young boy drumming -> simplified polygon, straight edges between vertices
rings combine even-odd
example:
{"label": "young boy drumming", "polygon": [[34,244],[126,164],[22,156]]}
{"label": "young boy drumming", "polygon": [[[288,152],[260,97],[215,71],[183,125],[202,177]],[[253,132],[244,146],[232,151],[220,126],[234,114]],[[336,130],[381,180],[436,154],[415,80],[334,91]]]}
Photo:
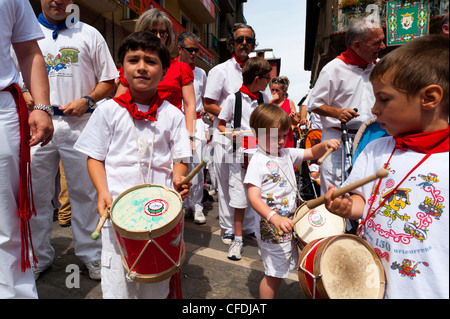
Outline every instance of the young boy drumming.
{"label": "young boy drumming", "polygon": [[449,298],[449,278],[447,269],[449,264],[449,125],[449,89],[449,40],[439,35],[430,35],[415,39],[391,52],[376,65],[370,76],[376,100],[372,113],[377,116],[377,121],[391,136],[379,138],[368,144],[358,158],[345,184],[352,183],[384,167],[390,171],[389,176],[370,185],[363,186],[341,198],[331,199],[335,187],[330,186],[324,200],[327,210],[344,218],[362,219],[358,234],[372,246],[382,260],[387,280],[385,298],[431,298]]}
{"label": "young boy drumming", "polygon": [[[102,215],[106,207],[110,207],[116,197],[131,187],[147,183],[163,185],[177,190],[183,199],[188,196],[190,184],[180,185],[187,172],[187,162],[192,155],[183,112],[158,96],[157,87],[170,64],[170,56],[168,50],[158,37],[149,32],[135,32],[125,39],[118,52],[119,59],[124,69],[124,74],[130,86],[126,93],[102,104],[96,109],[76,144],[75,148],[89,156],[87,164],[91,178],[98,192],[98,211]],[[168,298],[170,278],[157,283],[145,284],[127,280],[121,260],[121,255],[108,220],[102,230],[102,286],[103,298]]]}

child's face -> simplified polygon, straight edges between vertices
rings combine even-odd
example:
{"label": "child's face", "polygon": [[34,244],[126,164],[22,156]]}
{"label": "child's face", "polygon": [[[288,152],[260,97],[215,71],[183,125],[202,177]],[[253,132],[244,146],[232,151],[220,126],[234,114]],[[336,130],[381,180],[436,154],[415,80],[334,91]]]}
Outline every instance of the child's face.
{"label": "child's face", "polygon": [[276,83],[272,83],[270,87],[271,89],[271,93],[274,98],[277,94],[278,97],[284,96],[286,92],[287,91],[283,90],[281,85]]}
{"label": "child's face", "polygon": [[139,92],[144,93],[156,90],[159,82],[164,78],[164,74],[161,61],[159,57],[156,53],[149,51],[144,51],[140,49],[134,51],[128,51],[124,58],[124,75],[129,84],[131,89],[135,92]]}
{"label": "child's face", "polygon": [[415,96],[409,96],[405,93],[398,90],[393,87],[388,83],[383,83],[378,80],[372,82],[374,94],[376,99],[372,112],[377,117],[376,121],[392,136],[407,133],[417,133],[423,131],[423,126],[421,114],[421,99],[419,95]]}
{"label": "child's face", "polygon": [[287,140],[287,136],[289,132],[289,130],[285,131],[278,128],[273,128],[263,134],[263,139],[262,140],[266,143],[260,143],[261,148],[267,153],[274,155],[278,155],[280,150],[285,146]]}

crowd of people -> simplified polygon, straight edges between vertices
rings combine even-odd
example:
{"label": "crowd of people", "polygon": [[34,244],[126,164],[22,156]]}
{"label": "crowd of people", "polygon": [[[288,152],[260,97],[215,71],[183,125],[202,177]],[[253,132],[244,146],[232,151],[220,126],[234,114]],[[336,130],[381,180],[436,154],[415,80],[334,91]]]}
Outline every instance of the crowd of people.
{"label": "crowd of people", "polygon": [[[0,172],[4,181],[0,190],[0,298],[38,298],[35,281],[53,262],[55,253],[50,241],[59,182],[69,195],[70,219],[76,256],[87,266],[91,280],[101,280],[103,298],[133,299],[138,298],[164,299],[180,297],[180,278],[176,275],[158,282],[146,283],[129,280],[123,267],[121,249],[110,221],[106,221],[99,240],[90,239],[98,220],[121,193],[139,184],[157,184],[174,189],[183,200],[183,218],[192,218],[200,225],[206,222],[202,204],[205,180],[216,190],[222,242],[228,246],[228,258],[238,263],[242,257],[245,238],[257,241],[265,271],[260,287],[260,298],[274,298],[281,283],[297,265],[299,249],[294,234],[294,214],[300,202],[296,172],[301,163],[317,160],[332,151],[320,166],[320,186],[327,210],[347,220],[347,231],[356,234],[368,242],[381,258],[387,279],[385,298],[448,298],[449,227],[448,134],[448,13],[443,19],[442,34],[423,36],[397,48],[380,59],[379,53],[385,48],[383,28],[367,19],[357,20],[346,33],[347,50],[323,67],[313,88],[298,111],[288,96],[289,79],[283,76],[271,78],[272,67],[264,58],[250,56],[256,45],[256,31],[247,24],[235,24],[227,43],[233,57],[206,72],[195,65],[200,39],[190,32],[183,32],[175,39],[171,20],[159,9],[148,10],[139,17],[135,31],[124,40],[118,51],[119,71],[102,35],[88,24],[73,20],[66,8],[73,0],[41,0],[42,13],[36,18],[28,0],[0,1],[0,19],[6,23],[2,29],[0,61],[3,67],[0,77]],[[376,118],[377,137],[361,150],[357,160],[353,161],[347,149],[365,124]],[[361,187],[341,197],[334,197],[335,187],[344,186],[370,175],[382,167],[390,171],[389,177]],[[298,147],[295,133],[301,125],[321,131],[321,137],[309,148]],[[203,160],[206,154],[211,162],[188,182],[182,180]],[[172,59],[169,51],[176,45],[179,57]]]}

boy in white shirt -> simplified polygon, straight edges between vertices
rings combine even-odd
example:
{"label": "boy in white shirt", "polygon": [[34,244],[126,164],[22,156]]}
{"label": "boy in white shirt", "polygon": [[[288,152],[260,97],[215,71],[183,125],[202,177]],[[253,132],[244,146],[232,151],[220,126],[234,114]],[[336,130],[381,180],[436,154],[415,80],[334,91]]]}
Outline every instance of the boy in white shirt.
{"label": "boy in white shirt", "polygon": [[[119,48],[119,58],[124,68],[125,77],[131,86],[126,93],[102,104],[95,111],[76,144],[75,148],[89,156],[87,164],[90,175],[98,193],[97,210],[102,214],[106,207],[110,207],[114,199],[121,193],[134,186],[146,183],[158,184],[176,189],[184,199],[188,196],[190,184],[181,186],[181,181],[187,173],[187,162],[191,155],[191,150],[183,113],[178,109],[158,96],[157,87],[170,64],[170,56],[168,50],[156,36],[148,32],[137,32],[130,35]],[[170,278],[157,283],[145,284],[127,281],[119,250],[110,224],[108,220],[102,230],[102,290],[104,298],[166,298],[169,293],[169,284]],[[148,176],[148,180],[143,179]]]}
{"label": "boy in white shirt", "polygon": [[[246,211],[248,204],[248,200],[244,186],[243,181],[245,174],[245,169],[242,164],[247,160],[243,158],[250,155],[245,151],[250,148],[255,148],[256,144],[252,133],[240,133],[251,130],[249,122],[251,113],[261,104],[269,102],[269,98],[264,92],[270,80],[270,72],[272,68],[268,62],[264,58],[256,57],[248,60],[244,65],[242,72],[243,80],[243,84],[238,93],[229,95],[222,105],[222,109],[219,115],[219,121],[217,127],[221,132],[227,132],[227,124],[230,124],[233,130],[228,136],[233,139],[234,147],[234,151],[229,171],[229,187],[230,201],[229,205],[234,209],[234,232],[235,236],[229,248],[228,258],[232,260],[240,260],[243,247],[243,225],[245,222],[247,229],[253,229],[254,219],[250,211]],[[239,119],[235,118],[236,113],[241,115]],[[240,104],[236,99],[240,98]],[[247,145],[250,140],[251,146]],[[235,108],[240,107],[240,111]],[[236,147],[236,143],[241,145]]]}

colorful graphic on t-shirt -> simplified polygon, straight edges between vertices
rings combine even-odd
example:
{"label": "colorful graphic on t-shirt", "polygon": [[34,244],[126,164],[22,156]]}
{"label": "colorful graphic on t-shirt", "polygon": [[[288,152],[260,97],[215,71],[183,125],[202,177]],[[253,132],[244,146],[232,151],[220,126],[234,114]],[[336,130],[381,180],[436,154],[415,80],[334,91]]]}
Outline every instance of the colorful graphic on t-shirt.
{"label": "colorful graphic on t-shirt", "polygon": [[69,68],[74,64],[78,63],[79,50],[72,48],[63,48],[59,50],[59,55],[58,53],[55,57],[51,52],[44,56],[44,60],[46,64],[48,74],[54,73]]}

